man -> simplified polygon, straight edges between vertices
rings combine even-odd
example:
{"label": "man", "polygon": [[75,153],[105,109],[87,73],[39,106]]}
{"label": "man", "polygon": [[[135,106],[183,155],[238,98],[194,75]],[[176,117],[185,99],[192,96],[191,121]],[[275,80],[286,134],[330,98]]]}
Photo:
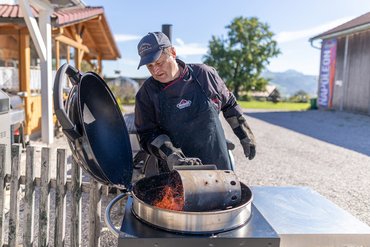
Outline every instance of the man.
{"label": "man", "polygon": [[229,91],[215,69],[203,64],[187,64],[176,58],[176,51],[165,34],[158,32],[149,33],[138,43],[138,53],[141,58],[138,68],[145,64],[152,76],[146,80],[136,95],[135,114],[135,123],[142,148],[149,153],[156,156],[160,161],[165,162],[170,169],[174,166],[183,165],[215,164],[221,170],[232,170],[228,154],[225,136],[218,115],[221,110],[224,116],[241,142],[245,155],[249,160],[253,159],[256,153],[256,144],[252,133],[234,96]]}

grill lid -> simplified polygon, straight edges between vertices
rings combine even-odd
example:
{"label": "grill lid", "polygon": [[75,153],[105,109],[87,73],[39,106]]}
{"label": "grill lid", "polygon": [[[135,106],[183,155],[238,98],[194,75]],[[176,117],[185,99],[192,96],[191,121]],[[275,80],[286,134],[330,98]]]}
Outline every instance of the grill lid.
{"label": "grill lid", "polygon": [[[122,113],[112,93],[107,85],[100,76],[92,72],[88,72],[83,74],[71,66],[65,63],[58,71],[55,78],[54,91],[54,106],[57,117],[70,144],[74,159],[79,164],[97,180],[102,183],[112,185],[119,187],[123,185],[128,189],[131,185],[133,166],[132,152],[128,132],[123,117]],[[66,102],[67,110],[65,110],[62,98],[62,85],[65,80],[65,74],[67,74],[74,85],[70,93]]]}

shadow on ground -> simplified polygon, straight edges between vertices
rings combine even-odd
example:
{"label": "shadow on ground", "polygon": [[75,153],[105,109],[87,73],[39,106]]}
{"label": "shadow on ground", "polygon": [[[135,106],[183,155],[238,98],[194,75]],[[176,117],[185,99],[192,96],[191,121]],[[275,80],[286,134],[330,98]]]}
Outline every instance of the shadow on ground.
{"label": "shadow on ground", "polygon": [[271,124],[286,128],[299,133],[345,148],[370,156],[370,117],[366,115],[332,111],[314,110],[304,111],[299,112],[295,111],[255,112],[247,112],[246,114],[251,117],[267,122]]}

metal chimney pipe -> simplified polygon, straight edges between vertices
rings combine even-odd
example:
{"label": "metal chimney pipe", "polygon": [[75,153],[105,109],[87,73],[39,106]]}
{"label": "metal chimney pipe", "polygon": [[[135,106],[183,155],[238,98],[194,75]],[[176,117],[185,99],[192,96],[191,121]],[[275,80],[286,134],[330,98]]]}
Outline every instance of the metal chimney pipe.
{"label": "metal chimney pipe", "polygon": [[163,24],[162,27],[162,32],[168,37],[172,44],[172,24]]}

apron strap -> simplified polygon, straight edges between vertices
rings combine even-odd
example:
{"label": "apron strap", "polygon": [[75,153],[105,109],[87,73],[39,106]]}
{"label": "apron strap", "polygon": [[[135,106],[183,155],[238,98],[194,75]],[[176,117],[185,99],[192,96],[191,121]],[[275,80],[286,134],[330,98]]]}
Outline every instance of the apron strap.
{"label": "apron strap", "polygon": [[192,68],[190,68],[192,67],[187,65],[188,68],[192,77],[196,81],[204,95],[206,96],[209,101],[210,99],[204,90],[199,81],[195,75],[195,74]]}

